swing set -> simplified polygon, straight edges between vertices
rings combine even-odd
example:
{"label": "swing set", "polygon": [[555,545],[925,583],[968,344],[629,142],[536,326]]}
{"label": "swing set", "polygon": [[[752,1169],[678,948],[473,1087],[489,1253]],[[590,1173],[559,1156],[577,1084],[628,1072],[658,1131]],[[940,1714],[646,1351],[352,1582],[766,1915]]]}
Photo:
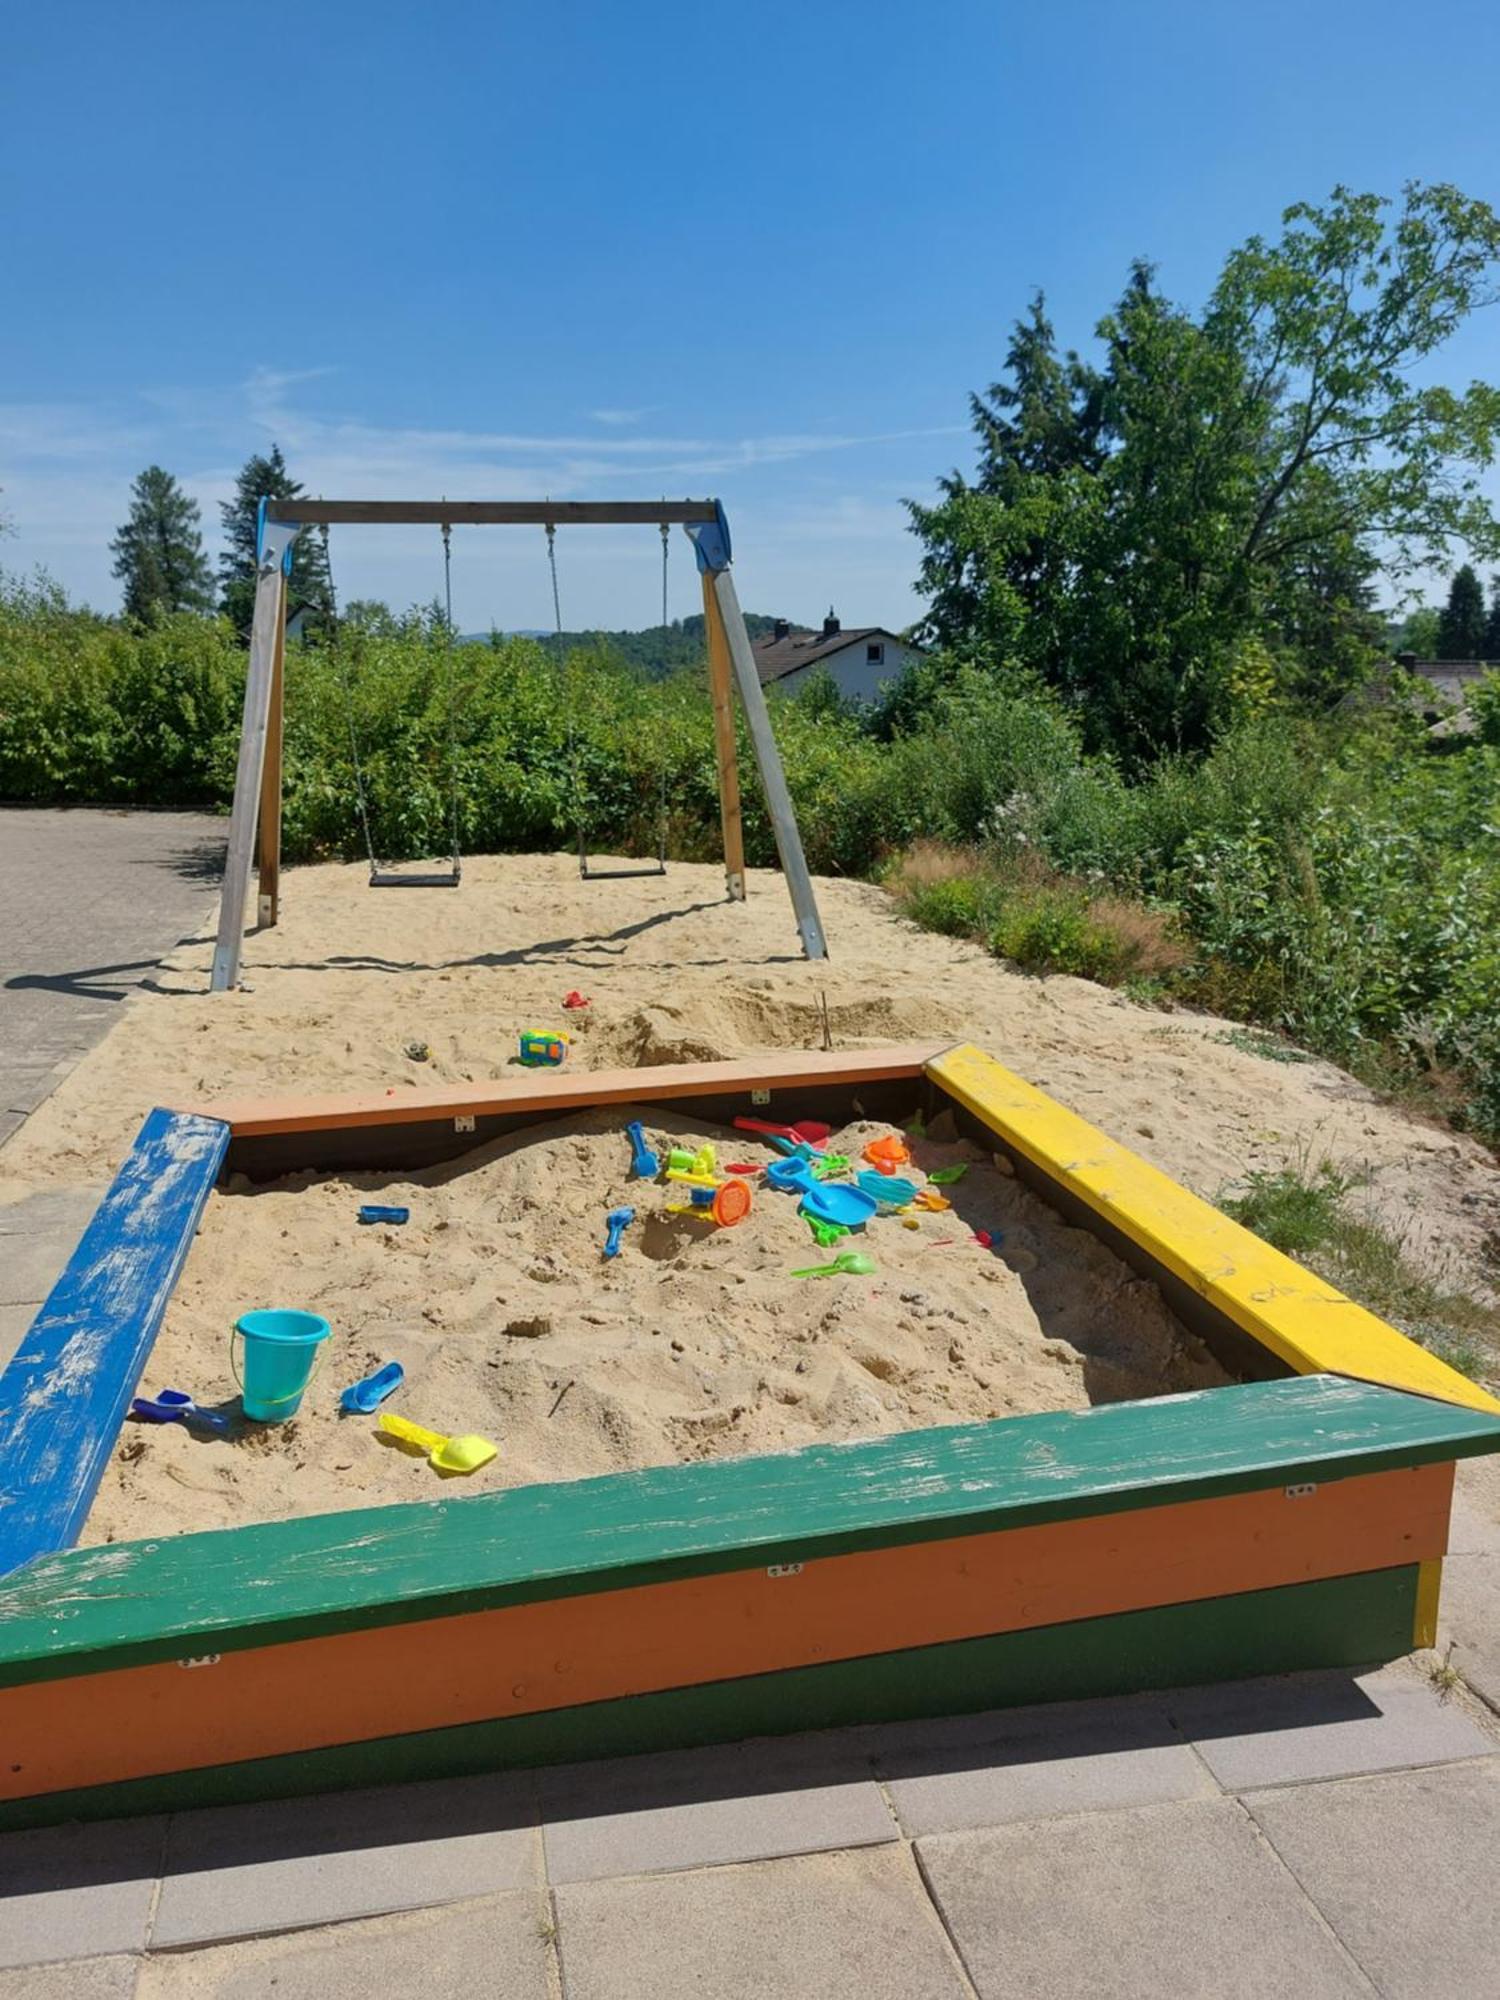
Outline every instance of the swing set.
{"label": "swing set", "polygon": [[[440,502],[262,500],[257,523],[257,580],[239,756],[211,982],[213,992],[237,986],[252,870],[257,878],[256,928],[273,927],[279,916],[285,625],[293,545],[307,527],[320,530],[326,554],[330,525],[437,525],[442,532],[445,612],[446,754],[450,852],[447,866],[413,870],[388,867],[379,860],[372,834],[351,683],[341,657],[357,805],[373,888],[458,888],[462,878],[458,791],[451,576],[454,525],[530,525],[544,528],[557,633],[563,633],[555,534],[562,525],[656,525],[662,540],[662,624],[666,627],[670,527],[681,525],[693,543],[702,585],[727,896],[742,901],[746,892],[733,693],[738,692],[806,958],[826,958],[826,944],[799,832],[731,570],[731,545],[727,520],[720,502]],[[667,789],[665,762],[660,765],[657,859],[646,868],[595,868],[589,860],[586,794],[578,754],[574,689],[565,690],[571,787],[581,877],[590,881],[666,873]]]}

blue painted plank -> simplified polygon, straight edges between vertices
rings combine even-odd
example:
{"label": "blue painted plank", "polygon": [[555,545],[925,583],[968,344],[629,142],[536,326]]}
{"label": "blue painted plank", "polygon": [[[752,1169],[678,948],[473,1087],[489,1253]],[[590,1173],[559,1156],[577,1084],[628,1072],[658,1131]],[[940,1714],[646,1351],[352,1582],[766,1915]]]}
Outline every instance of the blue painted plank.
{"label": "blue painted plank", "polygon": [[73,1544],[87,1514],[228,1145],[230,1127],[220,1120],[159,1109],[152,1110],[66,1267],[0,1379],[0,1575]]}

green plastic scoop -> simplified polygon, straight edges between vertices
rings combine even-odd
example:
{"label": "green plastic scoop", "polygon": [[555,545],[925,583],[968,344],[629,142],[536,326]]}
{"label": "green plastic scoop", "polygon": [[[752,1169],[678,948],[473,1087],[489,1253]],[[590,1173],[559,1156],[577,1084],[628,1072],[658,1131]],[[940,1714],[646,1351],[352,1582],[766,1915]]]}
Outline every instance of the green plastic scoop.
{"label": "green plastic scoop", "polygon": [[854,1251],[840,1253],[829,1265],[803,1268],[792,1272],[792,1276],[799,1278],[810,1278],[825,1277],[837,1274],[864,1275],[873,1273],[876,1269],[875,1260],[866,1253]]}
{"label": "green plastic scoop", "polygon": [[968,1163],[960,1163],[934,1171],[927,1176],[931,1184],[939,1186],[954,1184],[965,1176],[968,1170]]}

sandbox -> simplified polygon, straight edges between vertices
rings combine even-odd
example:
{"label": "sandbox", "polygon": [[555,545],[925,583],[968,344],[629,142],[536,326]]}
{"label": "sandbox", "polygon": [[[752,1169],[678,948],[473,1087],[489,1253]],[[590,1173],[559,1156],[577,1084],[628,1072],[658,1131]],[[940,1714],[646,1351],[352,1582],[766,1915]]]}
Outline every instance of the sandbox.
{"label": "sandbox", "polygon": [[[1431,1641],[1455,1458],[1500,1449],[1500,1404],[986,1056],[966,1046],[774,1058],[154,1114],[5,1378],[0,1607],[0,1824],[173,1805],[1315,1665],[1368,1663]],[[619,1273],[600,1273],[601,1207],[632,1195],[618,1133],[635,1109],[660,1134],[719,1138],[736,1112],[823,1117],[851,1135],[922,1121],[919,1163],[969,1163],[950,1212],[871,1230],[879,1272],[860,1280],[791,1280],[791,1265],[821,1261],[790,1201],[758,1196],[752,1222],[707,1238],[689,1221],[642,1220]],[[229,1307],[261,1302],[273,1280],[344,1328],[305,1421],[247,1447],[162,1432],[122,1463],[119,1424],[144,1366],[153,1387],[222,1353]],[[413,1361],[407,1410],[444,1428],[492,1428],[502,1448],[481,1489],[447,1482],[327,1411],[339,1382],[394,1352]],[[357,1201],[406,1192],[416,1229],[353,1233]],[[969,1240],[978,1225],[1003,1231],[998,1256]]]}

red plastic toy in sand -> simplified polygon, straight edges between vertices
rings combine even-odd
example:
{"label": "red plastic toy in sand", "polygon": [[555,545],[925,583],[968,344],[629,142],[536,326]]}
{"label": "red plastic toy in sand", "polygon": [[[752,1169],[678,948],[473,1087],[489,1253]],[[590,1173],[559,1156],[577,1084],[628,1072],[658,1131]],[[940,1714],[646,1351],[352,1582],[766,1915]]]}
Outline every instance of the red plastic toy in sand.
{"label": "red plastic toy in sand", "polygon": [[563,1008],[571,1010],[586,1008],[591,1004],[589,999],[576,990],[570,990],[564,997],[562,1003]]}

